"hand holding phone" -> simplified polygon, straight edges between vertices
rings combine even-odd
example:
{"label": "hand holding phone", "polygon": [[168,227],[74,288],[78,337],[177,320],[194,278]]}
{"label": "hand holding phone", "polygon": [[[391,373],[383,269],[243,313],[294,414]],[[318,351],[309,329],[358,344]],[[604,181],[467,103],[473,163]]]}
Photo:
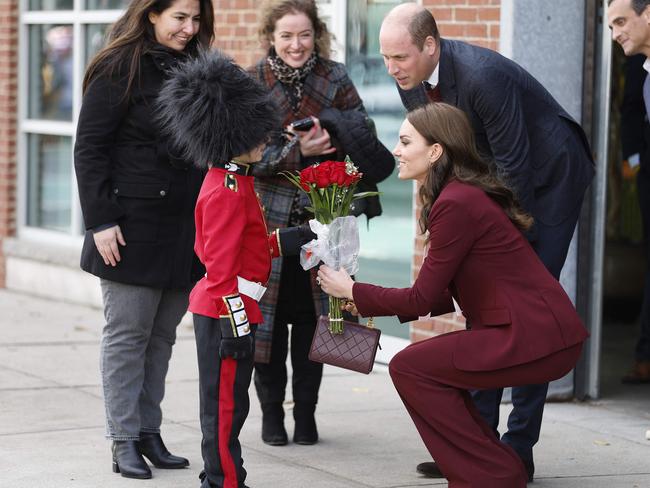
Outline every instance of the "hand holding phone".
{"label": "hand holding phone", "polygon": [[310,130],[314,125],[314,121],[311,117],[307,117],[293,122],[291,124],[291,128],[296,131],[300,131],[301,132]]}
{"label": "hand holding phone", "polygon": [[336,148],[332,147],[330,137],[328,132],[320,126],[318,119],[314,117],[310,117],[293,122],[289,127],[298,136],[300,145],[300,151],[302,155],[306,157],[326,154],[330,154],[336,151]]}

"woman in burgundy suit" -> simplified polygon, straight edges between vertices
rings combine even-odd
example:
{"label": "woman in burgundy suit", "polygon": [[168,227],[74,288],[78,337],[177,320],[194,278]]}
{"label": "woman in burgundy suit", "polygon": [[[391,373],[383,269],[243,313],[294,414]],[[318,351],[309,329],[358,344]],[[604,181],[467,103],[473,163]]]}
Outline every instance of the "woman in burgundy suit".
{"label": "woman in burgundy suit", "polygon": [[332,295],[353,300],[358,313],[364,316],[397,315],[402,323],[428,314],[437,315],[454,311],[452,296],[458,302],[467,320],[467,330],[450,333],[410,345],[394,357],[390,364],[391,377],[426,446],[449,481],[449,488],[521,488],[526,486],[527,475],[519,458],[510,447],[500,442],[475,408],[468,391],[547,382],[563,376],[575,366],[588,335],[567,295],[537,257],[522,233],[533,224],[531,217],[521,210],[512,192],[499,181],[477,154],[470,125],[464,113],[449,105],[439,103],[427,105],[409,113],[400,130],[399,141],[393,153],[399,159],[399,179],[415,179],[421,184],[419,193],[423,206],[419,223],[423,232],[428,230],[428,251],[417,279],[411,288],[398,289],[353,282],[346,273],[321,266],[318,274],[322,289]]}

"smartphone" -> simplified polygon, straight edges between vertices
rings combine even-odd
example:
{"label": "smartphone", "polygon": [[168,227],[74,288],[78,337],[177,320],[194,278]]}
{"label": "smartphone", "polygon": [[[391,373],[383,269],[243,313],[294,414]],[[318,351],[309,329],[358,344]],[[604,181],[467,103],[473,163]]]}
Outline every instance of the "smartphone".
{"label": "smartphone", "polygon": [[314,120],[310,117],[306,117],[308,118],[301,119],[296,121],[291,124],[292,128],[297,131],[307,131],[311,129],[314,125]]}

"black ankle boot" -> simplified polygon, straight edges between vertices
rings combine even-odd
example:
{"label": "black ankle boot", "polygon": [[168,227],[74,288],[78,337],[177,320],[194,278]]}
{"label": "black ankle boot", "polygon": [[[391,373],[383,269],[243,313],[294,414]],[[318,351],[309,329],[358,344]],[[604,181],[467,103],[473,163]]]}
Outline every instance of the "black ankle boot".
{"label": "black ankle boot", "polygon": [[316,405],[312,403],[296,402],[294,406],[293,413],[295,423],[295,427],[293,439],[294,442],[301,445],[311,445],[318,442],[318,434],[314,416]]}
{"label": "black ankle boot", "polygon": [[122,477],[140,479],[148,479],[152,477],[152,472],[138,451],[135,441],[114,441],[112,445],[112,468],[114,473],[120,473]]}
{"label": "black ankle boot", "polygon": [[284,426],[284,409],[281,403],[277,403],[264,403],[261,405],[263,414],[262,425],[262,439],[264,443],[274,446],[280,446],[288,444],[288,436]]}
{"label": "black ankle boot", "polygon": [[173,455],[166,448],[159,433],[140,432],[140,440],[136,443],[139,453],[148,458],[153,465],[157,468],[164,469],[180,469],[189,466],[189,461],[185,458]]}

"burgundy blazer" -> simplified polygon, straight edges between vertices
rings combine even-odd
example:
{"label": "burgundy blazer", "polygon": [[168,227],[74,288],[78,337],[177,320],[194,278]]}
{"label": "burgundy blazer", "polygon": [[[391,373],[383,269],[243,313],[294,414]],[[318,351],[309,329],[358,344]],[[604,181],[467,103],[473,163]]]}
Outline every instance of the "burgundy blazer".
{"label": "burgundy blazer", "polygon": [[459,304],[470,328],[459,333],[453,357],[455,366],[462,371],[480,371],[500,369],[536,360],[584,341],[588,334],[570,300],[559,283],[546,269],[520,231],[515,227],[501,208],[479,188],[452,180],[445,187],[432,207],[428,223],[430,237],[428,253],[412,288],[387,288],[356,282],[353,287],[353,298],[361,316],[378,316],[397,315],[403,323],[428,314],[437,315],[453,311],[452,295]]}

